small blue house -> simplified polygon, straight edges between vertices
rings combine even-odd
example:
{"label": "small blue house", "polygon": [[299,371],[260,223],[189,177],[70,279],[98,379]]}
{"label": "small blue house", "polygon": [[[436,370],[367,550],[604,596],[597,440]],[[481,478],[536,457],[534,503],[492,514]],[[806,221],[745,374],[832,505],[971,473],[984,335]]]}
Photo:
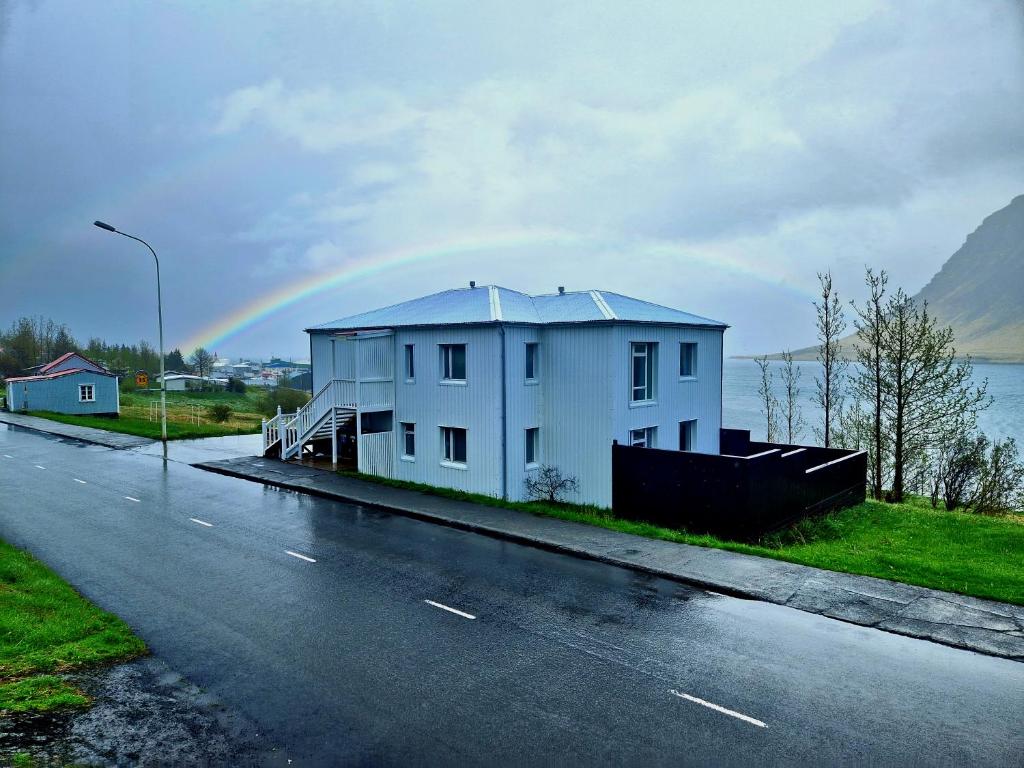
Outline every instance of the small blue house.
{"label": "small blue house", "polygon": [[7,378],[6,383],[6,395],[8,408],[13,411],[46,411],[69,414],[115,415],[119,413],[118,377],[102,366],[75,352],[69,352],[40,368],[37,374],[21,377]]}

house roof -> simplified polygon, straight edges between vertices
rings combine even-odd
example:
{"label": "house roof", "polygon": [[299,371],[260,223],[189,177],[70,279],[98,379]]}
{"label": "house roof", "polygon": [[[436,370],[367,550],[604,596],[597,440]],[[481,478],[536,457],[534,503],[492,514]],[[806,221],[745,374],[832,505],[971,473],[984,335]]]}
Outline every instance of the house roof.
{"label": "house roof", "polygon": [[452,289],[311,327],[306,331],[349,330],[406,326],[460,325],[502,322],[530,324],[633,322],[727,328],[725,323],[609,291],[589,290],[532,296],[498,286],[479,286],[468,288]]}
{"label": "house roof", "polygon": [[[35,367],[39,372],[33,375],[7,378],[6,382],[22,382],[47,380],[77,373],[86,372],[93,374],[107,376],[117,376],[80,353],[72,351],[64,354],[52,361],[44,365]],[[92,367],[85,367],[79,366],[57,371],[52,369],[73,358],[77,358]]]}
{"label": "house roof", "polygon": [[111,377],[116,377],[116,375],[107,371],[100,371],[78,367],[45,374],[21,377],[12,377],[5,380],[7,383],[16,382],[23,382],[49,380],[56,379],[61,377],[79,373],[88,373],[92,375],[97,375]]}

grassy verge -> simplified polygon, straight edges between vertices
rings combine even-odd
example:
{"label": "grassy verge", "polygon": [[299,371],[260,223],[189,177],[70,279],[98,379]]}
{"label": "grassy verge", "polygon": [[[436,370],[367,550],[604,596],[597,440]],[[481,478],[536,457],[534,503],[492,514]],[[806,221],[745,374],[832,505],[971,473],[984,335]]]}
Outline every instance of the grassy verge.
{"label": "grassy verge", "polygon": [[[155,439],[161,438],[161,421],[151,421],[147,418],[124,416],[117,418],[108,418],[97,416],[62,414],[41,411],[28,414],[63,423]],[[205,423],[195,424],[178,422],[169,420],[167,425],[168,439],[189,439],[232,435],[251,434],[259,431],[259,426],[255,429],[234,427],[215,423]]]}
{"label": "grassy verge", "polygon": [[97,608],[74,591],[71,587],[29,554],[0,541],[0,712],[39,712],[65,707],[81,707],[88,703],[87,697],[63,679],[60,674],[91,666],[125,660],[144,654],[146,647],[120,619]]}
{"label": "grassy verge", "polygon": [[1017,604],[1024,604],[1024,518],[999,518],[933,509],[922,498],[895,505],[871,501],[825,516],[804,521],[780,533],[771,534],[754,543],[728,541],[709,536],[616,518],[609,510],[593,507],[535,502],[509,502],[487,496],[342,471],[347,475],[386,485],[597,526],[655,539],[722,549],[781,560],[829,570],[858,574]]}

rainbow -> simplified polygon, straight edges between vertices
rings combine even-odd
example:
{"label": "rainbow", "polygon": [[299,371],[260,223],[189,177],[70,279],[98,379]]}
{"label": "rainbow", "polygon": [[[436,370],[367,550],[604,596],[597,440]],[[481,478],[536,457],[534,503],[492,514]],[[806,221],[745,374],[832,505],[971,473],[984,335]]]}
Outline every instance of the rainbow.
{"label": "rainbow", "polygon": [[[292,282],[220,318],[214,323],[196,332],[179,345],[184,352],[201,346],[213,350],[235,336],[257,325],[271,316],[308,298],[396,268],[428,260],[481,252],[533,246],[577,246],[584,244],[607,251],[611,247],[608,242],[561,230],[539,229],[520,229],[489,232],[485,234],[448,240],[432,244],[411,246],[360,257],[330,271],[308,276]],[[687,248],[663,242],[638,241],[615,246],[614,250],[634,254],[643,254],[661,259],[682,258],[719,270],[753,279],[808,299],[813,295],[794,286],[794,280],[787,280],[784,275],[755,268],[741,255],[722,249]]]}

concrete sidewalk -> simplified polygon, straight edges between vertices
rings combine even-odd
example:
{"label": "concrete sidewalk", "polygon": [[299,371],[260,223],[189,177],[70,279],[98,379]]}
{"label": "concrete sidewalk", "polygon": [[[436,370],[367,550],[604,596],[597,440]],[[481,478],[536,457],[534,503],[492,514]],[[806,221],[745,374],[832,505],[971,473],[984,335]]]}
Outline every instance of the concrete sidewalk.
{"label": "concrete sidewalk", "polygon": [[652,574],[735,596],[766,601],[856,624],[1000,657],[1024,661],[1024,606],[1016,606],[873,578],[827,571],[800,565],[721,550],[653,540],[596,527],[385,486],[302,465],[255,457],[249,457],[195,464],[199,468],[291,490],[384,509],[428,521]]}
{"label": "concrete sidewalk", "polygon": [[48,419],[21,414],[0,411],[0,422],[36,431],[74,439],[115,449],[128,449],[151,445],[159,442],[148,438],[62,423]]}

